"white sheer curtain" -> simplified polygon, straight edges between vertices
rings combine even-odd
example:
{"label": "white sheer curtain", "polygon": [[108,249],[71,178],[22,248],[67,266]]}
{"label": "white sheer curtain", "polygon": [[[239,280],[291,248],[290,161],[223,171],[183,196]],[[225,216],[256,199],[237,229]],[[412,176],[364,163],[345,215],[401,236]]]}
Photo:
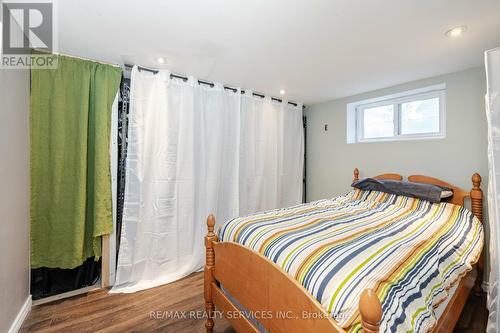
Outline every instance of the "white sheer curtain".
{"label": "white sheer curtain", "polygon": [[125,197],[122,229],[115,285],[111,292],[133,292],[174,281],[202,268],[204,263],[204,249],[203,238],[206,232],[205,220],[209,213],[215,213],[219,224],[239,215],[298,204],[302,198],[302,174],[304,145],[301,104],[297,107],[252,96],[251,92],[242,93],[224,89],[220,83],[213,86],[200,85],[191,76],[187,82],[170,78],[169,71],[160,71],[156,74],[133,68],[132,73]]}
{"label": "white sheer curtain", "polygon": [[267,97],[253,96],[251,91],[246,91],[242,98],[241,149],[240,184],[240,215],[245,215],[264,210],[295,205],[302,201],[304,140],[303,131],[302,106],[295,107],[287,103],[276,102]]}
{"label": "white sheer curtain", "polygon": [[498,292],[499,288],[500,272],[499,268],[500,262],[499,254],[500,240],[500,221],[499,217],[500,197],[500,109],[500,48],[486,52],[486,61],[487,83],[488,86],[486,99],[488,130],[488,140],[489,176],[488,197],[490,246],[489,251],[490,271],[488,293],[488,302],[489,316],[487,332],[497,332],[500,325],[500,300]]}
{"label": "white sheer curtain", "polygon": [[220,84],[213,87],[201,86],[191,77],[187,82],[171,78],[168,70],[155,74],[133,68],[132,74],[125,198],[122,230],[115,286],[111,292],[133,292],[174,281],[202,267],[204,256],[203,240],[206,216],[213,211],[221,219],[227,219],[238,215],[238,186],[240,94],[225,90]]}

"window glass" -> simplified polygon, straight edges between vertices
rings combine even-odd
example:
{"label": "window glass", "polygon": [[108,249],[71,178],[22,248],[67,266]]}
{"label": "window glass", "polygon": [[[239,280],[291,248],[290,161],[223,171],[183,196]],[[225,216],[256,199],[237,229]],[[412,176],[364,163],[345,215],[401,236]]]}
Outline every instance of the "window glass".
{"label": "window glass", "polygon": [[363,110],[363,138],[368,139],[373,138],[390,137],[394,136],[394,105],[390,104],[392,105],[387,105],[368,108]]}
{"label": "window glass", "polygon": [[440,129],[439,124],[439,97],[402,103],[401,104],[401,134],[415,134],[434,133],[438,133]]}

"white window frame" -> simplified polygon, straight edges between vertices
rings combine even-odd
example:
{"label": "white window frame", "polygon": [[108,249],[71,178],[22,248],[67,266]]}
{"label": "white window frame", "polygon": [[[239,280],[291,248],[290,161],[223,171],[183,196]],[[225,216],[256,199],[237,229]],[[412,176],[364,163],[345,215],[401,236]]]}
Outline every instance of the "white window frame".
{"label": "white window frame", "polygon": [[[351,103],[347,104],[347,143],[361,143],[391,141],[412,140],[435,139],[440,139],[445,138],[446,110],[446,92],[444,84],[432,86],[403,92]],[[401,104],[409,102],[427,99],[439,98],[439,131],[434,133],[405,134],[401,134]],[[364,118],[363,114],[364,110],[379,106],[390,105],[394,105],[394,131],[393,136],[373,138],[364,138]]]}

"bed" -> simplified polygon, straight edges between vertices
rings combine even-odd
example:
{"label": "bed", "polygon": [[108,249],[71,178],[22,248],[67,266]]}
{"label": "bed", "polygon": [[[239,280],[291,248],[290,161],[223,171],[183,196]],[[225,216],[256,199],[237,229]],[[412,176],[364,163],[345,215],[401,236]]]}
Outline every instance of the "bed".
{"label": "bed", "polygon": [[[441,204],[433,204],[424,200],[369,191],[354,190],[343,196],[239,218],[224,224],[215,234],[215,217],[211,214],[207,220],[208,233],[205,238],[206,256],[204,291],[207,318],[205,324],[207,332],[213,332],[214,317],[223,315],[238,332],[364,332],[394,331],[449,332],[453,330],[471,290],[479,291],[483,268],[482,253],[483,246],[481,177],[476,172],[472,177],[472,188],[470,192],[438,179],[419,175],[408,176],[410,182],[434,184],[452,189],[454,194]],[[402,175],[387,173],[373,178],[403,180]],[[359,169],[354,169],[354,181],[359,180]],[[470,210],[464,208],[466,198],[470,198]]]}

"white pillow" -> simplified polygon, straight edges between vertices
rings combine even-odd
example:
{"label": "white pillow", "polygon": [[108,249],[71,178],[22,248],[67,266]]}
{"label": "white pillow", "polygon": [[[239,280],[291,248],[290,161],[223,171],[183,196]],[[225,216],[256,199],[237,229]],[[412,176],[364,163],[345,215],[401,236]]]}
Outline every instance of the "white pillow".
{"label": "white pillow", "polygon": [[451,190],[445,190],[441,191],[441,196],[440,194],[441,199],[445,199],[450,197],[453,196],[453,191]]}

